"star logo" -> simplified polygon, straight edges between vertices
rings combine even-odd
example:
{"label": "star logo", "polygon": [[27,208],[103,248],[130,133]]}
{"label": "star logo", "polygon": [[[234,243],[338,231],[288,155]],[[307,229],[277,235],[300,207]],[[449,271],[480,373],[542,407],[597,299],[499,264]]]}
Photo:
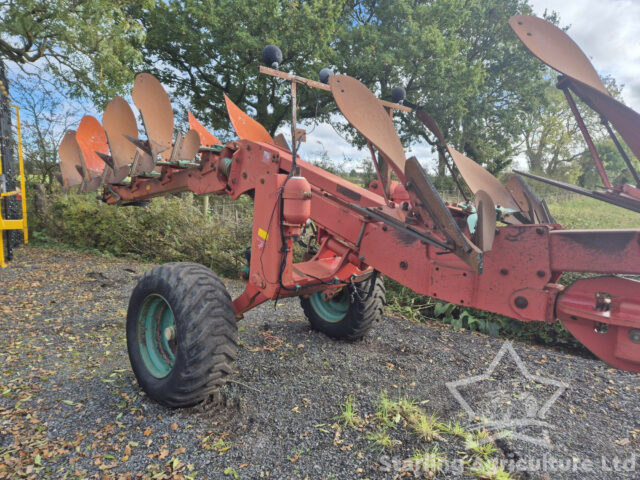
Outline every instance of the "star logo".
{"label": "star logo", "polygon": [[[507,437],[521,440],[547,447],[551,446],[548,431],[555,426],[546,421],[546,416],[550,408],[569,386],[565,382],[531,373],[514,349],[512,343],[506,340],[484,374],[446,383],[447,387],[467,414],[472,425],[471,430],[485,429],[493,433],[493,439]],[[473,390],[473,394],[468,396],[469,402],[463,395],[461,390]],[[498,365],[508,367],[511,362],[515,368],[498,368]],[[487,437],[481,443],[489,441]]]}

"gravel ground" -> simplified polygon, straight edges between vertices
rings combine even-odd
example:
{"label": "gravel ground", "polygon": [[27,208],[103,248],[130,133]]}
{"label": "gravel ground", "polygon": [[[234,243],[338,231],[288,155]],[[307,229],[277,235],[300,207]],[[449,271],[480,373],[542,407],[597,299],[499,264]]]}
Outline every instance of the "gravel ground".
{"label": "gravel ground", "polygon": [[[152,265],[82,253],[29,247],[17,250],[15,259],[0,275],[0,478],[294,478],[327,479],[423,477],[474,478],[472,470],[481,460],[506,463],[520,471],[508,478],[599,479],[640,478],[640,375],[610,369],[601,362],[522,344],[512,345],[527,371],[523,374],[502,340],[467,332],[456,332],[440,324],[419,324],[389,316],[376,325],[363,341],[352,343],[335,341],[310,329],[295,299],[266,304],[248,313],[239,326],[240,354],[232,381],[225,386],[220,397],[190,410],[168,410],[145,398],[135,380],[127,358],[124,325],[129,294],[140,275]],[[391,400],[410,399],[427,415],[436,415],[434,438],[421,437],[402,414],[375,414],[382,395]],[[467,432],[480,426],[483,418],[512,419],[505,438],[489,428],[490,443],[476,447],[439,423],[459,421]],[[420,463],[409,460],[419,451],[428,451],[444,461],[439,472],[419,470]],[[486,379],[457,388],[471,412],[471,420],[446,383],[486,373]],[[352,427],[337,418],[351,397],[356,418]],[[233,296],[241,292],[241,283],[224,281]],[[474,474],[476,478],[502,478],[486,472]],[[523,426],[512,421],[522,418],[536,420]],[[505,354],[493,369],[491,363],[501,351]],[[461,461],[468,462],[460,476]]]}

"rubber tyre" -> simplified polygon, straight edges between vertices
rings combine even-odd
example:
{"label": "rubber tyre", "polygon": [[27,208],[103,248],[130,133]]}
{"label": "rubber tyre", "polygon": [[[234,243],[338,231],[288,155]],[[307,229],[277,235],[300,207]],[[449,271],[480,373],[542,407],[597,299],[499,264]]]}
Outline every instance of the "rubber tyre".
{"label": "rubber tyre", "polygon": [[374,321],[380,321],[384,315],[385,297],[385,289],[383,281],[378,274],[370,279],[357,284],[358,294],[353,293],[353,286],[345,286],[339,295],[347,295],[349,303],[343,318],[337,321],[327,321],[325,316],[316,308],[311,298],[300,297],[301,306],[313,329],[321,332],[333,338],[355,341],[363,337],[370,329]]}
{"label": "rubber tyre", "polygon": [[[237,355],[237,324],[231,299],[223,283],[210,269],[196,263],[169,263],[153,268],[142,277],[131,294],[127,316],[127,344],[131,364],[138,383],[148,396],[159,403],[172,408],[189,407],[199,403],[217,391],[232,371],[232,367]],[[149,296],[161,296],[171,308],[175,325],[175,360],[167,376],[159,378],[151,374],[142,357],[138,340],[138,320],[145,301]]]}

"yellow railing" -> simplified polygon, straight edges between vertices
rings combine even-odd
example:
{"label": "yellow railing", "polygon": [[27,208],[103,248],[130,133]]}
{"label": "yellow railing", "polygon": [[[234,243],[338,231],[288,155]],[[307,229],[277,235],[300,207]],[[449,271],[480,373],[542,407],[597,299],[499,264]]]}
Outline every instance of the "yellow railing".
{"label": "yellow railing", "polygon": [[[0,198],[21,195],[22,218],[10,220],[4,219],[2,208],[2,202],[0,202],[0,268],[7,267],[4,256],[4,241],[2,232],[6,230],[23,230],[24,240],[25,244],[28,242],[27,208],[26,203],[24,163],[23,156],[19,107],[15,105],[9,105],[16,110],[16,120],[17,142],[19,166],[19,177],[20,175],[19,189],[2,193],[0,191]],[[1,153],[0,154],[0,175],[2,171]]]}

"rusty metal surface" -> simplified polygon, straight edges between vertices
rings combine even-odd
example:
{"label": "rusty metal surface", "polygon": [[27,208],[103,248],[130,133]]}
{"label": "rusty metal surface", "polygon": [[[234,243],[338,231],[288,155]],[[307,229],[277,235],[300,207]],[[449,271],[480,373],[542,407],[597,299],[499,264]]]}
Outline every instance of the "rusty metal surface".
{"label": "rusty metal surface", "polygon": [[446,144],[445,138],[439,126],[433,118],[428,113],[423,110],[416,110],[416,115],[421,121],[434,135],[441,144]]}
{"label": "rusty metal surface", "polygon": [[200,138],[198,132],[195,130],[189,130],[184,136],[180,138],[177,153],[177,160],[193,160],[199,150],[200,146]]}
{"label": "rusty metal surface", "polygon": [[173,137],[174,119],[173,111],[169,97],[159,81],[153,75],[146,73],[141,73],[136,76],[131,98],[141,114],[154,159],[161,157],[164,161],[169,159]]}
{"label": "rusty metal surface", "polygon": [[63,185],[66,190],[75,185],[80,185],[83,181],[83,177],[78,170],[82,171],[82,166],[79,147],[76,138],[76,132],[72,130],[68,130],[65,134],[58,148]]}
{"label": "rusty metal surface", "polygon": [[204,146],[211,146],[223,143],[205,128],[195,117],[191,112],[187,112],[188,118],[189,128],[198,132],[200,139],[201,144]]}
{"label": "rusty metal surface", "polygon": [[109,154],[109,151],[106,134],[99,121],[93,116],[85,115],[81,120],[76,133],[76,140],[79,146],[85,166],[89,171],[89,176],[94,177],[101,174],[105,167],[105,165],[96,152],[105,154]]}
{"label": "rusty metal surface", "polygon": [[136,121],[133,112],[128,104],[122,97],[116,96],[107,106],[103,115],[103,123],[111,153],[116,169],[126,166],[133,162],[137,147],[130,142],[125,136],[126,135],[136,138],[138,134]]}
{"label": "rusty metal surface", "polygon": [[506,188],[518,205],[522,215],[526,217],[527,223],[555,223],[542,204],[540,200],[521,177],[517,176],[513,176],[506,184]]}
{"label": "rusty metal surface", "polygon": [[[305,85],[309,87],[316,88],[321,90],[330,91],[330,86],[326,84],[288,73],[261,65],[259,68],[260,73],[280,78],[293,82]],[[407,106],[379,99],[378,100],[383,107],[407,112],[408,113],[412,111],[412,108]]]}
{"label": "rusty metal surface", "polygon": [[224,95],[229,118],[234,129],[239,138],[260,142],[274,144],[274,140],[265,128],[258,122],[252,118],[238,107],[230,98]]}
{"label": "rusty metal surface", "polygon": [[476,242],[481,251],[486,252],[491,251],[494,241],[497,222],[495,206],[490,196],[482,190],[478,190],[475,194],[475,202],[478,219],[476,227]]}
{"label": "rusty metal surface", "polygon": [[279,147],[284,149],[290,151],[291,149],[282,133],[278,134],[274,137],[274,144]]}
{"label": "rusty metal surface", "polygon": [[522,15],[515,15],[509,19],[509,24],[526,48],[530,50],[533,55],[552,68],[589,86],[605,95],[610,96],[594,67],[580,48],[564,31],[547,21],[534,16]]}
{"label": "rusty metal surface", "polygon": [[[559,296],[556,306],[556,316],[573,335],[591,351],[608,364],[617,368],[640,372],[640,346],[631,340],[631,331],[638,326],[638,311],[640,311],[640,302],[637,293],[640,289],[640,282],[617,277],[604,276],[579,280],[572,284]],[[599,324],[607,325],[607,329],[595,331],[594,327]]]}
{"label": "rusty metal surface", "polygon": [[505,187],[489,172],[480,165],[448,145],[446,147],[461,175],[473,193],[475,194],[481,189],[490,196],[496,206],[506,207],[515,210],[519,210],[518,206]]}
{"label": "rusty metal surface", "polygon": [[344,75],[333,75],[329,81],[331,91],[340,111],[353,127],[357,130],[369,141],[389,160],[396,174],[402,181],[405,173],[405,153],[390,116],[370,90],[363,84],[354,78]]}
{"label": "rusty metal surface", "polygon": [[406,185],[407,190],[413,193],[420,203],[418,206],[414,200],[414,207],[419,211],[425,211],[438,229],[446,238],[453,252],[476,272],[482,272],[483,266],[483,253],[465,237],[422,168],[414,156],[406,161],[406,178],[410,179]]}

